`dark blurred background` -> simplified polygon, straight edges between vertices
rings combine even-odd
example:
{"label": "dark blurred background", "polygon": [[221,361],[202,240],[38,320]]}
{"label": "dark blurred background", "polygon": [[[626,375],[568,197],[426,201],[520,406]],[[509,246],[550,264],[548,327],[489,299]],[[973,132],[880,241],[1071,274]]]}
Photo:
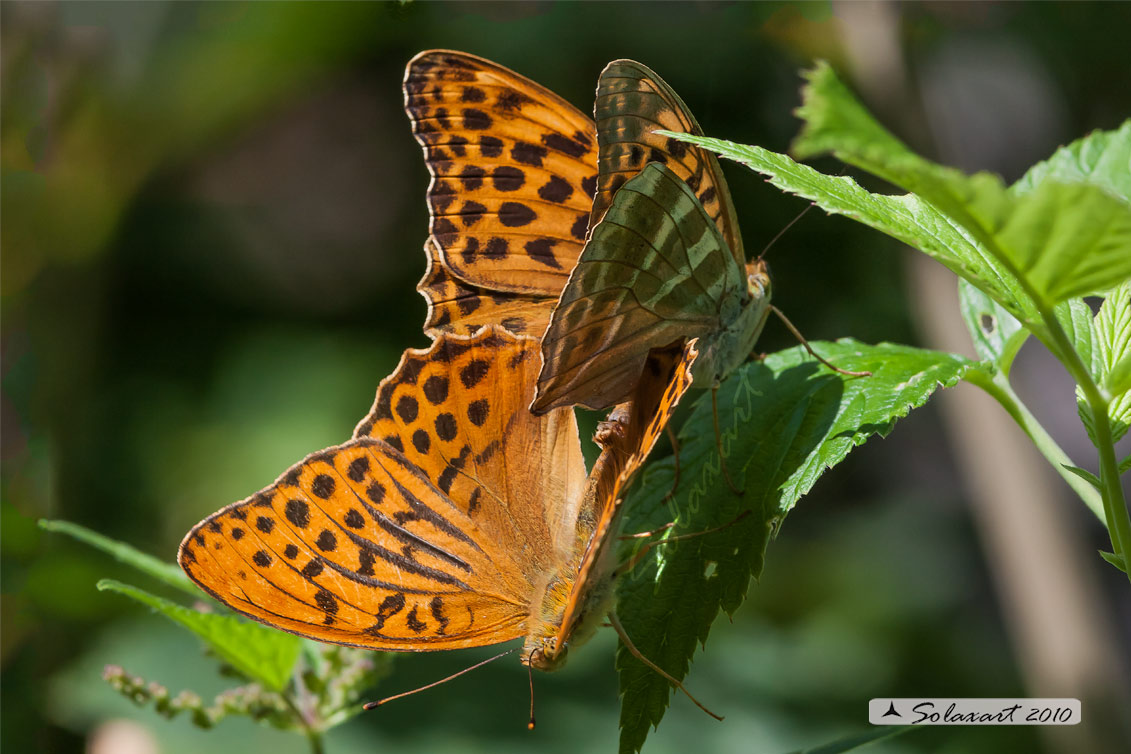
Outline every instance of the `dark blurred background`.
{"label": "dark blurred background", "polygon": [[[798,69],[827,57],[889,127],[928,157],[1017,179],[1028,165],[1094,128],[1116,128],[1131,111],[1131,72],[1125,47],[1131,6],[1115,3],[386,3],[2,3],[2,376],[2,733],[5,752],[305,751],[304,740],[234,719],[207,733],[135,708],[99,680],[103,665],[112,662],[172,688],[211,693],[223,688],[192,637],[135,604],[93,590],[100,576],[144,582],[99,553],[35,528],[38,517],[70,519],[171,561],[183,533],[203,516],[258,489],[307,452],[345,440],[404,348],[423,346],[424,303],[413,288],[424,270],[427,174],[401,105],[402,66],[419,50],[445,46],[489,57],[546,85],[588,113],[598,73],[611,58],[633,57],[656,69],[687,101],[708,134],[785,152],[797,129]],[[1129,593],[1126,578],[1095,556],[1107,538],[1092,515],[1008,426],[988,449],[976,423],[994,407],[970,408],[943,396],[853,454],[801,502],[770,551],[765,574],[733,621],[720,620],[687,682],[727,722],[716,724],[678,697],[647,751],[785,752],[866,730],[866,699],[875,696],[1085,696],[1084,724],[1069,732],[1019,728],[935,728],[879,744],[873,751],[1119,750],[1128,684]],[[510,659],[352,722],[329,735],[329,751],[613,750],[618,707],[612,636],[599,636],[562,673],[537,679],[539,731],[526,733],[526,672]],[[969,350],[954,334],[954,277],[890,239],[815,211],[788,232],[771,253],[776,302],[811,340],[845,336]],[[1071,456],[1094,469],[1094,455],[1075,417],[1071,385],[1040,347],[1029,343],[1016,366],[1018,389]],[[804,205],[733,164],[725,166],[749,250],[760,250]],[[478,654],[400,657],[380,692],[393,693],[452,673]],[[760,346],[769,351],[794,345],[785,330],[771,323]],[[1023,488],[1022,506],[1002,524],[998,500]],[[976,469],[977,458],[990,459],[989,484]]]}

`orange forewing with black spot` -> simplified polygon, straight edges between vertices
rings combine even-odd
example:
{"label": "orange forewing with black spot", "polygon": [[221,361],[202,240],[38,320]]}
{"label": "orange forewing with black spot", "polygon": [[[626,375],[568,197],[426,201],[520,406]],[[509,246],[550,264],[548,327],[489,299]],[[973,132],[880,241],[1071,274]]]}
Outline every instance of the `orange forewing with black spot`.
{"label": "orange forewing with black spot", "polygon": [[265,489],[204,519],[183,540],[178,561],[192,580],[221,602],[264,623],[317,640],[392,651],[425,651],[487,645],[527,636],[523,661],[548,670],[561,662],[570,644],[583,640],[611,596],[611,544],[621,512],[621,493],[643,461],[688,384],[694,346],[658,354],[634,406],[604,424],[602,454],[586,478],[573,412],[562,409],[537,418],[527,411],[538,366],[538,341],[491,326],[472,336],[440,335],[429,350],[407,350],[397,370],[381,383],[374,406],[349,442],[310,455]]}
{"label": "orange forewing with black spot", "polygon": [[583,246],[596,183],[597,158],[595,130],[592,120],[551,91],[493,62],[461,52],[434,50],[418,54],[407,66],[404,84],[405,104],[432,178],[428,193],[432,234],[445,267],[460,281],[472,287],[547,297],[541,306],[552,306]]}
{"label": "orange forewing with black spot", "polygon": [[374,408],[349,442],[308,456],[266,489],[211,516],[192,529],[180,547],[179,563],[196,583],[228,606],[273,626],[319,640],[389,650],[436,650],[492,644],[525,635],[533,604],[541,601],[540,584],[573,552],[574,523],[586,478],[572,411],[536,418],[527,411],[537,367],[537,342],[493,327],[471,337],[441,336],[428,351],[408,350],[396,372],[382,382]]}

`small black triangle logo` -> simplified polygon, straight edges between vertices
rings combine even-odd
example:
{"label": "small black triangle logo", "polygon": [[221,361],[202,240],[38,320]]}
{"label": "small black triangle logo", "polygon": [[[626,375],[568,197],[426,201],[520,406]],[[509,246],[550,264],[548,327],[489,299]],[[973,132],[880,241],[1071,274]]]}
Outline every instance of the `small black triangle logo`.
{"label": "small black triangle logo", "polygon": [[886,718],[890,716],[901,717],[901,715],[894,706],[894,701],[889,703],[889,709],[881,716]]}

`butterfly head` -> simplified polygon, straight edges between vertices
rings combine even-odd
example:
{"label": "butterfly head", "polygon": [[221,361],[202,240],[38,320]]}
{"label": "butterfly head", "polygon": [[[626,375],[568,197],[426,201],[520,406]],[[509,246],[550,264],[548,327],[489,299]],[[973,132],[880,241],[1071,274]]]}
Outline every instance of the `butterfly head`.
{"label": "butterfly head", "polygon": [[711,386],[724,379],[749,358],[770,311],[771,287],[768,266],[764,260],[754,259],[746,263],[747,285],[744,298],[734,310],[733,314],[716,334],[705,339],[692,371],[696,383],[703,386]]}
{"label": "butterfly head", "polygon": [[522,663],[538,670],[547,671],[557,670],[563,666],[567,657],[569,646],[568,642],[564,642],[559,646],[557,636],[548,636],[539,639],[531,649],[529,641],[523,652]]}
{"label": "butterfly head", "polygon": [[746,263],[747,279],[747,293],[755,301],[762,300],[769,301],[771,292],[771,284],[768,265],[762,258],[751,259]]}

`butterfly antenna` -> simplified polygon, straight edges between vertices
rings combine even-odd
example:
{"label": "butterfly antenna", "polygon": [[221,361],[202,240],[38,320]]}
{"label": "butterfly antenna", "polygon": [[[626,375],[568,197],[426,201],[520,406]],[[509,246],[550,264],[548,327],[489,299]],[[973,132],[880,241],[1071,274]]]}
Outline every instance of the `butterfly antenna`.
{"label": "butterfly antenna", "polygon": [[[763,249],[759,255],[758,260],[763,259],[766,254],[773,245],[797,222],[809,211],[815,206],[817,206],[812,202],[796,216],[784,227],[774,237]],[[836,177],[841,177],[846,173],[847,166],[838,173]]]}
{"label": "butterfly antenna", "polygon": [[450,681],[462,675],[501,658],[518,650],[520,648],[516,647],[498,654],[490,658],[477,663],[440,680],[425,685],[412,690],[374,701],[366,703],[362,708],[367,711],[371,710],[394,700],[420,692]]}
{"label": "butterfly antenna", "polygon": [[852,377],[868,377],[872,376],[872,372],[868,371],[852,371],[843,369],[835,366],[819,355],[813,350],[808,342],[800,332],[790,321],[782,311],[772,304],[770,308],[781,320],[789,330],[798,340],[804,347],[810,355],[832,370],[840,374]]}
{"label": "butterfly antenna", "polygon": [[608,615],[611,624],[618,634],[622,642],[631,654],[683,692],[693,703],[710,716],[720,721],[724,719],[704,706],[685,688],[683,684],[647,658],[637,649],[628,636],[615,613],[611,612]]}
{"label": "butterfly antenna", "polygon": [[766,245],[758,256],[758,260],[763,259],[766,254],[773,245],[796,223],[809,211],[816,205],[811,203],[798,214],[775,235]]}
{"label": "butterfly antenna", "polygon": [[533,675],[531,661],[535,650],[532,649],[527,664],[529,681],[530,695],[530,712],[528,726],[528,730],[534,731],[535,726],[534,701],[534,696]]}

